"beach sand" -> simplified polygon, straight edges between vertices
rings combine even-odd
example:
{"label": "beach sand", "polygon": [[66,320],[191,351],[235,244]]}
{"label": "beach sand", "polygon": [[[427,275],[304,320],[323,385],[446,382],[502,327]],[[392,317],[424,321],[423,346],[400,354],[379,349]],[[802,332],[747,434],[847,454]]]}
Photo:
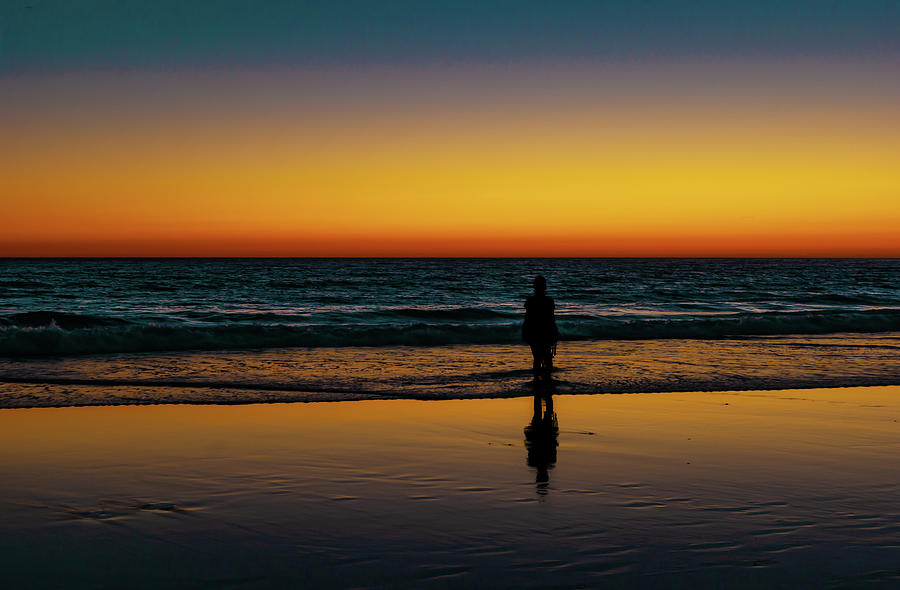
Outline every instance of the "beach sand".
{"label": "beach sand", "polygon": [[559,430],[527,446],[524,431],[532,419],[532,398],[428,401],[393,400],[235,405],[179,405],[0,409],[0,584],[3,588],[534,587],[690,588],[713,587],[896,587],[900,582],[900,386],[859,388],[689,393],[554,395]]}

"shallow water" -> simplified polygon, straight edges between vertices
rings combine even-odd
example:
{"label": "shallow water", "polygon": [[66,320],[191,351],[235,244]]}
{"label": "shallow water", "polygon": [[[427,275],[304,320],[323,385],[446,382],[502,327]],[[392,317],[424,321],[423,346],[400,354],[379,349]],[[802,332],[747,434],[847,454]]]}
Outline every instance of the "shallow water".
{"label": "shallow water", "polygon": [[[330,401],[397,398],[430,399],[515,397],[531,395],[534,388],[529,348],[522,345],[463,345],[435,347],[355,347],[127,354],[0,360],[0,407],[16,407],[111,404],[195,403],[217,404],[292,401]],[[559,345],[553,382],[558,393],[619,393],[718,390],[738,390],[900,384],[900,334],[841,335],[767,338],[564,342]]]}
{"label": "shallow water", "polygon": [[16,409],[0,411],[0,561],[8,587],[280,587],[559,587],[588,586],[653,588],[742,587],[896,587],[900,529],[896,459],[900,450],[900,391],[894,387],[769,392],[554,396],[559,433],[547,441],[553,450],[537,456],[527,447],[523,430],[532,420],[531,400],[371,401],[353,403]]}

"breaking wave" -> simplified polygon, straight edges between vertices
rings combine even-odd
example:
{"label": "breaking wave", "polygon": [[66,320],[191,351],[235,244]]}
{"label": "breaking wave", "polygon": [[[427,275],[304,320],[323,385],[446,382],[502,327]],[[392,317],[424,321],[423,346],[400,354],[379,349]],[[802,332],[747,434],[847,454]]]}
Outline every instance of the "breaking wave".
{"label": "breaking wave", "polygon": [[[302,313],[230,314],[226,313],[206,314],[198,321],[189,322],[146,316],[125,318],[49,311],[33,311],[0,317],[0,355],[8,357],[170,351],[251,349],[293,347],[400,346],[429,346],[467,344],[508,344],[520,342],[520,314],[480,308],[454,309],[390,309],[317,316],[318,323]],[[557,318],[563,340],[704,339],[749,336],[772,336],[798,334],[900,332],[900,310],[893,308],[882,309],[741,313],[715,315],[627,316],[562,315]]]}

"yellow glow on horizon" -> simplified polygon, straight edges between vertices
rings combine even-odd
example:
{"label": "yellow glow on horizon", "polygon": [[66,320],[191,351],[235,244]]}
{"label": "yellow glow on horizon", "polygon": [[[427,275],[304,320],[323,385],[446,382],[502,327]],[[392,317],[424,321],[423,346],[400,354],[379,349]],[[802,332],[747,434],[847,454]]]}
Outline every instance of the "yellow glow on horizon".
{"label": "yellow glow on horizon", "polygon": [[434,253],[533,255],[537,243],[557,254],[624,254],[614,244],[629,244],[635,255],[754,253],[786,254],[809,252],[900,255],[900,122],[889,109],[811,105],[793,100],[761,109],[737,100],[708,108],[660,99],[635,105],[583,105],[556,110],[551,103],[498,109],[496,104],[402,110],[397,107],[326,112],[248,110],[243,118],[202,117],[197,109],[112,125],[99,113],[55,126],[35,124],[5,153],[1,186],[7,220],[2,249],[93,243],[115,255],[117,244],[142,244],[147,253],[176,254],[171,248],[202,244],[204,253],[239,254],[243,242],[248,254],[324,254],[314,244],[329,245],[335,254]]}

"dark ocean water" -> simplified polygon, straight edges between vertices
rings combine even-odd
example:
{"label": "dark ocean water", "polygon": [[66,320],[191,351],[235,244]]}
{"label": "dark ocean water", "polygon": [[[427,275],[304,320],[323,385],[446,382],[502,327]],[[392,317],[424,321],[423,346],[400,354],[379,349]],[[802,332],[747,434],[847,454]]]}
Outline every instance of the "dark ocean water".
{"label": "dark ocean water", "polygon": [[0,407],[101,404],[190,403],[228,403],[406,398],[431,399],[522,396],[532,393],[531,354],[521,340],[524,301],[536,272],[547,276],[561,335],[553,383],[556,393],[607,393],[770,389],[900,384],[900,261],[896,260],[351,259],[139,259],[71,260],[0,260]]}
{"label": "dark ocean water", "polygon": [[523,302],[535,273],[544,273],[557,303],[558,323],[564,340],[617,340],[845,333],[876,333],[900,331],[900,260],[594,259],[9,259],[0,261],[0,355],[7,357],[129,352],[316,347],[476,344],[507,344],[519,342]]}

